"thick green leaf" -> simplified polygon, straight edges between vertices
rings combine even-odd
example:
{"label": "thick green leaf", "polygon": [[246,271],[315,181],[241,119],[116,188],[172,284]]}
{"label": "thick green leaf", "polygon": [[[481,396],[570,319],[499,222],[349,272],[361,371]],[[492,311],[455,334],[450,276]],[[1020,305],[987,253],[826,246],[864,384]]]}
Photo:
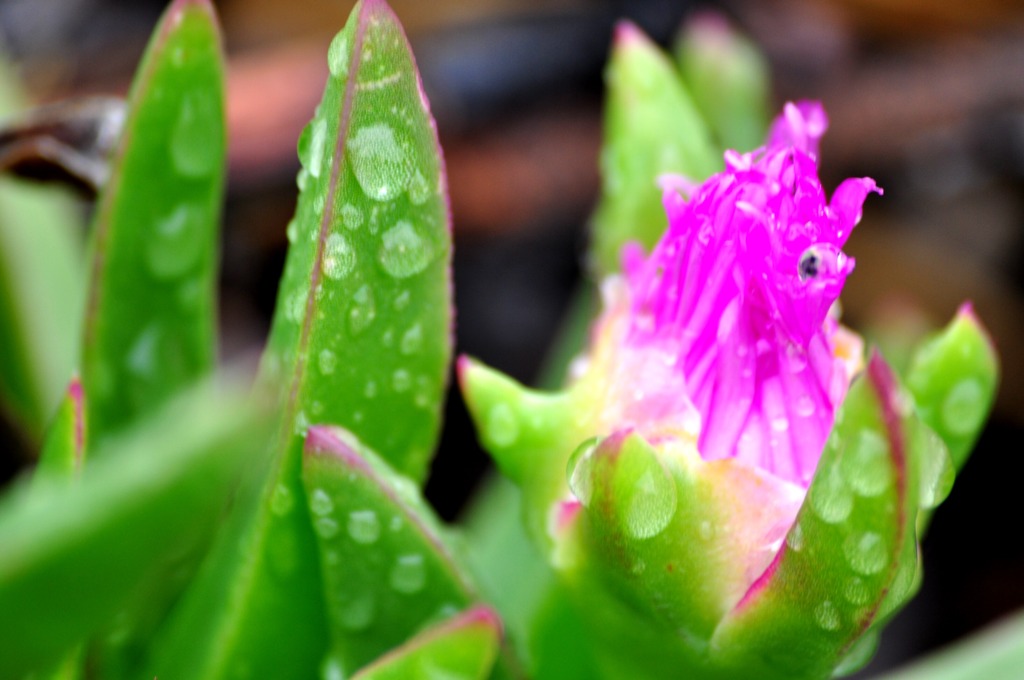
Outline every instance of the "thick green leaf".
{"label": "thick green leaf", "polygon": [[328,53],[331,77],[316,117],[299,145],[304,164],[298,213],[289,230],[292,242],[262,377],[281,397],[273,467],[266,478],[253,480],[236,506],[228,527],[153,649],[150,672],[163,678],[214,679],[226,676],[313,677],[329,645],[316,545],[300,477],[303,438],[310,423],[345,424],[384,450],[391,463],[421,479],[437,432],[439,406],[449,352],[448,222],[436,138],[409,49],[396,18],[381,0],[369,0],[358,4]]}
{"label": "thick green leaf", "polygon": [[218,29],[208,0],[175,0],[166,12],[149,45],[131,90],[124,132],[113,161],[109,181],[98,202],[93,228],[93,259],[82,354],[82,378],[89,396],[89,422],[95,444],[160,404],[179,389],[208,373],[215,361],[215,283],[219,218],[224,172],[225,136],[223,62]]}
{"label": "thick green leaf", "polygon": [[352,680],[483,680],[488,677],[497,655],[501,634],[501,624],[495,613],[485,607],[478,607],[425,631],[356,674]]}
{"label": "thick green leaf", "polygon": [[313,427],[307,436],[304,465],[304,482],[317,536],[332,640],[331,662],[347,672],[361,667],[401,643],[429,623],[480,601],[479,595],[452,550],[445,544],[442,528],[409,479],[398,474],[350,434],[342,429]]}
{"label": "thick green leaf", "polygon": [[915,353],[907,374],[907,386],[913,395],[921,419],[939,435],[946,444],[955,467],[959,469],[966,461],[992,407],[998,380],[998,359],[991,341],[970,305],[964,305],[950,324],[941,334],[923,344]]}
{"label": "thick green leaf", "polygon": [[205,388],[172,401],[154,417],[104,444],[100,455],[74,481],[45,476],[0,501],[0,639],[4,640],[0,678],[15,678],[37,666],[48,664],[146,595],[150,580],[161,577],[170,563],[195,546],[221,512],[244,466],[252,463],[266,435],[263,416],[240,395]]}
{"label": "thick green leaf", "polygon": [[805,502],[777,558],[718,629],[711,645],[717,653],[716,663],[745,675],[767,678],[827,678],[844,657],[852,654],[856,665],[869,659],[875,639],[869,629],[905,600],[915,583],[917,556],[915,525],[922,451],[914,450],[911,411],[889,368],[875,354],[861,379],[852,386],[827,444]]}
{"label": "thick green leaf", "polygon": [[750,151],[762,145],[769,125],[770,84],[768,64],[754,43],[737,33],[721,15],[704,14],[696,17],[686,24],[675,45],[675,55],[684,79],[703,118],[711,129],[721,150],[732,149],[744,152]]}
{"label": "thick green leaf", "polygon": [[69,385],[55,417],[47,433],[37,466],[37,474],[51,475],[69,477],[81,472],[84,463],[86,448],[85,398],[80,379],[75,375]]}
{"label": "thick green leaf", "polygon": [[[3,178],[0,182],[0,349],[0,404],[11,416],[14,423],[33,444],[39,441],[73,369],[84,293],[84,274],[81,237],[69,197],[54,187],[33,186],[24,182]],[[23,105],[13,76],[4,64],[0,63],[0,119],[12,115]]]}
{"label": "thick green leaf", "polygon": [[624,23],[617,30],[611,58],[606,74],[607,86],[604,139],[601,157],[602,185],[601,197],[593,219],[591,256],[598,275],[620,271],[619,257],[622,245],[629,241],[636,241],[649,250],[668,226],[657,180],[662,173],[679,173],[696,182],[702,181],[722,166],[705,123],[701,118],[674,65],[665,54],[633,25]]}
{"label": "thick green leaf", "polygon": [[264,367],[267,375],[281,384],[288,394],[287,410],[298,424],[327,423],[346,427],[403,473],[422,481],[438,432],[440,411],[450,356],[450,228],[441,156],[434,127],[410,49],[396,17],[382,0],[365,0],[357,6],[347,26],[332,42],[328,57],[331,74],[319,109],[299,141],[301,192],[296,216],[288,229],[290,246]]}

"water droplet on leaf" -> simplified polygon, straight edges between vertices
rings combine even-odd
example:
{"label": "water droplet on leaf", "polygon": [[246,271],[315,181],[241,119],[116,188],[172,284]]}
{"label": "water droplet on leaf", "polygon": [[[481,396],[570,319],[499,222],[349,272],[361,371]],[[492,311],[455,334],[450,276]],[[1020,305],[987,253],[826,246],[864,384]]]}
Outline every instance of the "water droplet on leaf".
{"label": "water droplet on leaf", "polygon": [[487,417],[485,431],[486,435],[495,446],[506,447],[515,443],[520,435],[518,419],[510,407],[504,403],[498,403],[489,410]]}
{"label": "water droplet on leaf", "polygon": [[392,588],[400,593],[411,594],[422,590],[426,582],[426,573],[423,556],[419,554],[406,554],[398,557],[390,572],[389,581]]}
{"label": "water droplet on leaf", "polygon": [[408,158],[392,127],[385,123],[376,123],[361,128],[350,137],[347,143],[352,169],[361,188],[369,198],[379,201],[389,201],[395,199],[406,190],[411,178],[411,172]]}
{"label": "water droplet on leaf", "polygon": [[851,534],[844,542],[843,548],[845,557],[855,572],[864,575],[873,575],[885,568],[889,561],[888,550],[884,538],[878,533],[868,531],[858,534]]}
{"label": "water droplet on leaf", "polygon": [[349,58],[348,37],[343,30],[337,34],[332,40],[328,49],[328,65],[331,75],[336,78],[346,78],[349,70]]}
{"label": "water droplet on leaf", "polygon": [[354,336],[359,335],[369,328],[376,316],[376,307],[372,290],[368,284],[364,284],[355,293],[348,311],[348,330]]}
{"label": "water droplet on leaf", "polygon": [[386,273],[397,278],[405,278],[421,272],[426,269],[434,256],[433,248],[428,240],[426,240],[412,224],[406,221],[400,221],[384,233],[382,237],[382,244],[378,254],[378,261]]}
{"label": "water droplet on leaf", "polygon": [[355,252],[347,240],[342,234],[335,232],[328,236],[325,247],[323,264],[325,273],[329,278],[337,280],[349,274],[355,266],[356,256]]}
{"label": "water droplet on leaf", "polygon": [[350,537],[353,541],[362,544],[371,544],[377,541],[380,535],[381,528],[379,519],[375,511],[367,509],[349,512],[347,530]]}
{"label": "water droplet on leaf", "polygon": [[218,127],[215,122],[219,119],[216,100],[213,96],[199,93],[192,93],[186,95],[170,138],[170,155],[175,169],[183,175],[190,177],[205,177],[223,163],[223,148]]}
{"label": "water droplet on leaf", "polygon": [[840,612],[831,601],[825,600],[816,606],[814,612],[815,619],[818,625],[823,629],[827,631],[837,631],[841,626]]}
{"label": "water droplet on leaf", "polygon": [[943,402],[941,408],[942,421],[948,431],[955,435],[968,435],[975,431],[980,425],[986,410],[983,387],[977,380],[969,378],[959,382],[951,388]]}
{"label": "water droplet on leaf", "polygon": [[201,261],[205,248],[206,242],[203,231],[204,211],[198,206],[181,204],[171,214],[158,222],[152,237],[146,242],[146,259],[150,270],[157,279],[174,279],[194,268]]}
{"label": "water droplet on leaf", "polygon": [[860,496],[869,497],[877,496],[891,486],[894,472],[888,456],[889,449],[887,440],[875,430],[866,429],[860,431],[842,459],[843,474],[849,487]]}
{"label": "water droplet on leaf", "polygon": [[403,354],[410,355],[416,353],[421,347],[423,339],[423,334],[421,325],[417,323],[411,327],[404,333],[400,342],[400,349]]}
{"label": "water droplet on leaf", "polygon": [[314,490],[310,498],[310,508],[313,514],[319,516],[326,516],[331,514],[334,510],[334,506],[329,495],[324,489],[319,488]]}
{"label": "water droplet on leaf", "polygon": [[332,375],[335,370],[337,362],[336,355],[329,349],[322,349],[318,356],[318,364],[320,371],[323,375]]}

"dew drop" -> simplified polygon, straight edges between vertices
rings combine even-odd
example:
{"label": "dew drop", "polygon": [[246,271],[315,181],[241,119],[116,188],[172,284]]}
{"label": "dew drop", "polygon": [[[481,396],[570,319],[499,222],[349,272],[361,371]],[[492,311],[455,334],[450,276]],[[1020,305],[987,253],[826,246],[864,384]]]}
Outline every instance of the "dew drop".
{"label": "dew drop", "polygon": [[406,369],[397,369],[392,375],[392,388],[399,393],[407,391],[412,386],[412,376]]}
{"label": "dew drop", "polygon": [[321,665],[320,672],[320,680],[346,680],[345,672],[340,660],[333,656],[328,656]]}
{"label": "dew drop", "polygon": [[677,504],[676,488],[673,481],[655,458],[645,453],[644,464],[646,468],[635,484],[631,495],[626,503],[624,519],[626,533],[635,539],[646,539],[660,534],[669,524],[676,510]]}
{"label": "dew drop", "polygon": [[351,272],[355,265],[356,257],[355,252],[347,240],[342,234],[336,232],[329,235],[326,242],[323,264],[325,274],[330,278],[336,280],[342,278]]}
{"label": "dew drop", "polygon": [[408,329],[403,335],[400,342],[400,351],[406,355],[411,355],[416,353],[421,347],[423,339],[423,334],[421,325],[417,323]]}
{"label": "dew drop", "polygon": [[407,278],[423,271],[429,264],[434,256],[433,249],[429,241],[425,239],[411,223],[406,221],[400,221],[385,232],[382,237],[382,244],[378,254],[378,261],[386,273],[396,278]]}
{"label": "dew drop", "polygon": [[317,534],[324,539],[330,539],[336,536],[339,531],[339,526],[337,521],[330,517],[318,517],[314,522],[314,527]]}
{"label": "dew drop", "polygon": [[333,39],[328,48],[328,65],[331,75],[336,78],[347,78],[349,69],[349,57],[348,36],[344,31],[340,31]]}
{"label": "dew drop", "polygon": [[852,511],[854,502],[854,496],[846,486],[836,467],[830,467],[823,475],[819,473],[809,490],[809,498],[813,511],[826,523],[835,524],[846,520]]}
{"label": "dew drop", "polygon": [[390,572],[389,581],[392,588],[398,592],[408,594],[412,594],[422,590],[426,582],[426,573],[423,556],[419,554],[406,554],[398,557]]}
{"label": "dew drop", "polygon": [[363,222],[363,214],[353,205],[347,203],[341,207],[339,215],[340,215],[341,224],[347,229],[351,231],[355,231],[359,229]]}
{"label": "dew drop", "polygon": [[510,446],[516,442],[520,435],[520,431],[518,419],[509,405],[505,403],[498,403],[491,408],[487,415],[485,430],[486,435],[495,446],[502,447]]}
{"label": "dew drop", "polygon": [[367,509],[349,512],[347,527],[348,534],[353,541],[362,544],[371,544],[376,542],[380,535],[381,528],[379,519],[375,511]]}
{"label": "dew drop", "polygon": [[152,237],[146,243],[146,261],[153,276],[160,280],[174,279],[191,270],[201,262],[207,240],[203,232],[203,211],[199,206],[180,205],[157,223]]}
{"label": "dew drop", "polygon": [[841,620],[840,613],[836,606],[829,600],[825,600],[816,606],[814,612],[815,619],[819,627],[827,631],[837,631],[841,626]]}
{"label": "dew drop", "polygon": [[158,344],[161,333],[160,326],[153,324],[142,331],[133,344],[126,357],[126,366],[130,372],[137,376],[145,378],[152,377],[157,369]]}
{"label": "dew drop", "polygon": [[362,190],[369,198],[379,201],[389,201],[398,197],[408,187],[411,177],[411,173],[409,160],[392,127],[385,123],[376,123],[361,128],[348,140],[347,144],[353,171]]}
{"label": "dew drop", "polygon": [[781,417],[773,418],[770,423],[772,430],[776,432],[786,432],[789,428],[789,421],[785,416]]}
{"label": "dew drop", "polygon": [[869,429],[861,430],[852,445],[848,448],[842,461],[843,473],[848,485],[856,494],[866,497],[877,496],[890,487],[893,481],[893,470],[888,457],[889,449],[887,441],[879,432]]}
{"label": "dew drop", "polygon": [[417,169],[413,174],[410,180],[408,191],[410,201],[415,205],[421,205],[427,201],[431,195],[431,189],[427,181],[421,172]]}
{"label": "dew drop", "polygon": [[364,387],[363,393],[366,398],[374,398],[378,393],[378,387],[376,382],[372,380],[368,380]]}
{"label": "dew drop", "polygon": [[796,414],[801,417],[810,417],[814,415],[816,411],[815,405],[810,397],[806,395],[803,395],[798,398],[794,409]]}
{"label": "dew drop", "polygon": [[581,502],[584,507],[589,507],[592,498],[593,486],[592,480],[594,463],[593,456],[601,440],[599,437],[594,437],[583,442],[571,455],[567,464],[567,474],[569,487],[577,499]]}
{"label": "dew drop", "polygon": [[859,534],[851,534],[844,542],[843,548],[845,557],[855,572],[864,575],[872,575],[881,571],[889,563],[888,550],[884,538],[876,532],[867,531]]}
{"label": "dew drop", "polygon": [[950,433],[961,436],[973,433],[980,425],[986,411],[983,386],[975,379],[970,378],[958,382],[949,392],[941,405],[941,415],[943,424]]}
{"label": "dew drop", "polygon": [[787,547],[795,552],[799,552],[803,549],[805,541],[803,527],[799,522],[795,522],[787,534],[785,540]]}
{"label": "dew drop", "polygon": [[326,516],[331,514],[334,510],[334,506],[329,495],[324,489],[319,488],[314,490],[310,498],[310,508],[313,514],[319,516]]}
{"label": "dew drop", "polygon": [[[317,178],[321,175],[326,143],[327,131],[326,121],[323,119],[318,119],[313,123],[309,147],[309,151],[307,169],[311,177]],[[320,213],[323,207],[316,211]]]}
{"label": "dew drop", "polygon": [[372,592],[364,591],[357,594],[350,600],[338,603],[337,614],[337,620],[341,627],[351,632],[364,630],[372,624],[376,614],[376,605]]}
{"label": "dew drop", "polygon": [[919,500],[921,507],[927,509],[934,508],[945,499],[952,487],[955,477],[955,472],[945,442],[929,427],[920,424],[916,444],[920,449],[920,467]]}
{"label": "dew drop", "polygon": [[204,177],[212,173],[223,161],[223,147],[218,127],[215,123],[220,117],[216,99],[204,94],[192,93],[185,96],[170,138],[170,156],[176,171],[188,177]]}
{"label": "dew drop", "polygon": [[348,330],[354,336],[360,335],[370,327],[376,317],[376,305],[372,290],[368,284],[364,284],[354,294],[348,312]]}
{"label": "dew drop", "polygon": [[288,224],[286,230],[286,235],[287,239],[290,244],[294,244],[298,237],[298,229],[299,227],[297,218],[293,218]]}
{"label": "dew drop", "polygon": [[309,419],[308,418],[304,411],[299,411],[295,417],[293,430],[295,434],[304,437],[310,425]]}
{"label": "dew drop", "polygon": [[393,304],[396,311],[400,311],[407,307],[410,301],[411,296],[409,291],[405,290],[396,297]]}
{"label": "dew drop", "polygon": [[287,301],[285,310],[288,318],[295,323],[300,323],[304,317],[307,304],[307,294],[303,291],[298,291]]}
{"label": "dew drop", "polygon": [[322,349],[318,355],[318,364],[320,371],[323,375],[330,375],[334,373],[337,363],[336,355],[329,349]]}
{"label": "dew drop", "polygon": [[294,505],[294,499],[289,489],[284,484],[277,484],[272,492],[270,504],[272,513],[278,516],[284,516],[290,513]]}
{"label": "dew drop", "polygon": [[864,580],[858,577],[851,577],[846,584],[843,592],[845,599],[853,605],[860,606],[867,604],[870,600],[872,595],[870,590]]}

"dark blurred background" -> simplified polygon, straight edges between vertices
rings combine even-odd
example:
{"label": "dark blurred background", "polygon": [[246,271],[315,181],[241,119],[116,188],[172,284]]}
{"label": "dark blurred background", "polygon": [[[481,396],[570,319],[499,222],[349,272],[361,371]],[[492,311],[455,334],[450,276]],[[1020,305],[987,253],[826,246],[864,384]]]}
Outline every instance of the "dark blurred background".
{"label": "dark blurred background", "polygon": [[[587,220],[597,196],[603,69],[615,20],[629,17],[664,46],[691,12],[711,8],[722,12],[763,47],[771,66],[776,104],[795,98],[823,99],[833,123],[823,145],[825,184],[832,188],[845,176],[871,175],[886,189],[885,197],[869,199],[865,217],[846,249],[858,262],[844,294],[845,319],[856,328],[878,326],[884,318],[910,331],[943,324],[968,297],[995,337],[1003,362],[1003,380],[994,415],[951,497],[939,510],[924,546],[926,576],[922,593],[889,629],[866,676],[966,634],[1024,605],[1024,512],[1019,501],[1024,465],[1020,439],[1024,422],[1024,356],[1018,340],[1024,327],[1024,8],[1018,0],[725,0],[703,3],[659,0],[391,0],[410,34],[446,152],[454,223],[458,351],[473,354],[527,382],[534,379],[579,279]],[[256,356],[267,331],[286,247],[285,228],[295,205],[296,139],[319,99],[327,72],[325,50],[354,3],[341,0],[226,0],[218,2],[229,56],[230,171],[223,246],[222,355],[228,360]],[[0,37],[35,99],[44,102],[88,94],[123,94],[164,2],[97,0],[1,0]],[[457,393],[449,398],[447,426],[427,494],[443,516],[454,519],[487,468]]]}

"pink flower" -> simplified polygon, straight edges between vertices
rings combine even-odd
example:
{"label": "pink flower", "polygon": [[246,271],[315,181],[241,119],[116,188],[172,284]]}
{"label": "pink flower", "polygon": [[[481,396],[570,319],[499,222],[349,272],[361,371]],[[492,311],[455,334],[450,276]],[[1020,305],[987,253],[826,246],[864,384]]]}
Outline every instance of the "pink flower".
{"label": "pink flower", "polygon": [[840,250],[860,218],[865,196],[879,188],[868,178],[845,180],[828,201],[817,174],[818,143],[828,124],[820,103],[788,104],[773,126],[767,145],[749,154],[726,153],[726,169],[695,188],[679,176],[662,177],[669,228],[648,258],[629,245],[624,251],[625,290],[612,286],[605,323],[613,328],[622,351],[616,353],[617,368],[611,368],[610,402],[628,405],[613,416],[649,433],[683,426],[699,437],[697,449],[704,460],[734,458],[806,489],[861,354],[856,337],[840,328],[832,309],[855,262]]}

